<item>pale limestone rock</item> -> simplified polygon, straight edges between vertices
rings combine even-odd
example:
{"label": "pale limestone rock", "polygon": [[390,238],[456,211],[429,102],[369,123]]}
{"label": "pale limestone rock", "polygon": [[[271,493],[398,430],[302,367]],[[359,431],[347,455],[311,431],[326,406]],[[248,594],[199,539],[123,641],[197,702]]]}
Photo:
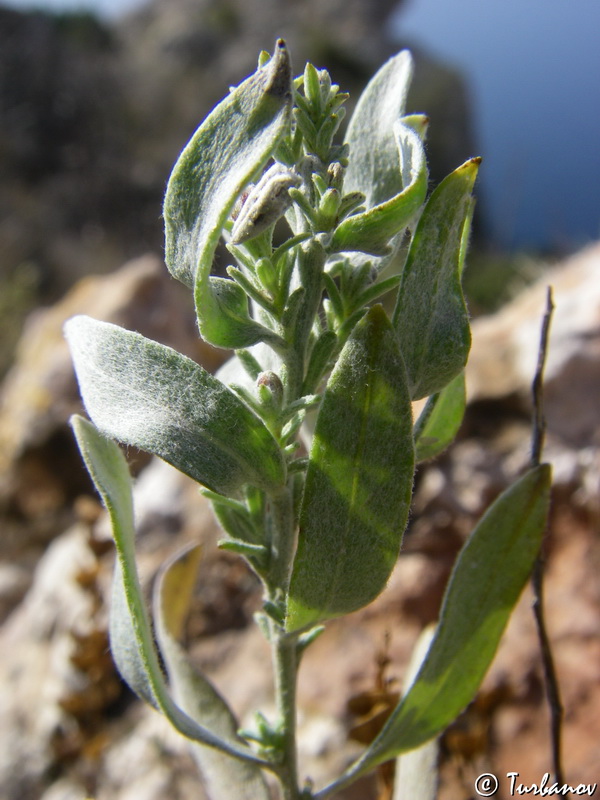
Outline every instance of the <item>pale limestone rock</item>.
{"label": "pale limestone rock", "polygon": [[15,363],[4,381],[0,402],[0,473],[6,470],[28,449],[46,441],[57,427],[64,424],[72,412],[81,408],[69,352],[63,334],[63,324],[75,314],[85,314],[100,320],[115,323],[166,344],[212,368],[220,362],[211,349],[201,343],[195,329],[194,314],[190,299],[170,276],[162,262],[156,256],[145,256],[129,263],[110,275],[92,276],[83,279],[55,306],[35,312],[29,319],[18,347]]}
{"label": "pale limestone rock", "polygon": [[64,724],[68,726],[70,722],[58,703],[68,692],[80,690],[82,677],[69,660],[76,646],[71,633],[88,631],[93,615],[92,597],[76,582],[76,572],[93,566],[93,556],[87,545],[85,529],[77,526],[54,542],[36,568],[32,587],[21,604],[8,619],[0,631],[0,719],[0,786],[13,788],[6,796],[17,797],[19,789],[35,785],[52,761],[50,742],[54,733]]}
{"label": "pale limestone rock", "polygon": [[600,443],[600,258],[600,243],[594,243],[548,271],[546,275],[496,314],[476,320],[473,325],[473,345],[467,369],[468,400],[501,399],[515,394],[527,401],[536,367],[542,317],[545,311],[547,285],[553,286],[555,310],[552,322],[546,371],[545,406],[549,430],[575,448]]}

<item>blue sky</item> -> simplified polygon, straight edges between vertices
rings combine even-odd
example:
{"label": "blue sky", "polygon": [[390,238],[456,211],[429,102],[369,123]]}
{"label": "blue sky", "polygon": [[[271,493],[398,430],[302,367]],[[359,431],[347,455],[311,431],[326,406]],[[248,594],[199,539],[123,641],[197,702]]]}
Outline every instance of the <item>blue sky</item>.
{"label": "blue sky", "polygon": [[475,125],[483,161],[480,187],[493,222],[495,236],[503,245],[554,245],[577,246],[600,234],[600,0],[407,0],[396,26],[403,38],[412,39],[461,69],[468,79],[475,110]]}

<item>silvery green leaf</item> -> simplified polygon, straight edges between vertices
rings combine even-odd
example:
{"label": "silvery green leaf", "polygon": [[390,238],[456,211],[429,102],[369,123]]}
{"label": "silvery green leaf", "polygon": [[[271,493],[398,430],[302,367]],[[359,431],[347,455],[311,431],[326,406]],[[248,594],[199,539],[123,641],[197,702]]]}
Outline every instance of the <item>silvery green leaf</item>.
{"label": "silvery green leaf", "polygon": [[289,125],[292,99],[289,55],[284,42],[278,40],[273,58],[229,94],[211,113],[200,126],[182,153],[174,168],[168,184],[164,207],[166,243],[166,262],[171,274],[192,287],[199,282],[205,289],[212,264],[214,252],[226,220],[243,189],[265,165]]}
{"label": "silvery green leaf", "polygon": [[465,367],[471,341],[468,315],[460,283],[460,276],[464,251],[463,243],[465,227],[471,219],[471,193],[481,159],[476,158],[468,161],[444,179],[431,195],[421,215],[412,240],[398,291],[397,303],[392,320],[397,332],[408,375],[411,398],[416,399],[437,393]]}
{"label": "silvery green leaf", "polygon": [[237,502],[233,506],[229,498],[224,498],[227,502],[219,502],[220,495],[215,495],[209,497],[213,502],[213,512],[222,529],[233,539],[253,545],[259,546],[260,538],[257,534],[250,515],[244,504]]}
{"label": "silvery green leaf", "polygon": [[407,517],[412,488],[414,461],[411,407],[407,391],[405,370],[392,326],[381,306],[374,306],[357,325],[342,351],[326,387],[314,434],[300,514],[298,546],[292,572],[286,624],[288,630],[298,630],[323,620],[353,611],[369,603],[382,591],[396,562]]}
{"label": "silvery green leaf", "polygon": [[280,342],[279,337],[271,330],[260,324],[250,316],[248,305],[248,297],[242,288],[234,280],[210,276],[207,284],[210,297],[210,306],[214,312],[211,325],[212,337],[212,343],[224,348],[233,349],[245,348],[262,341],[270,342],[275,345]]}
{"label": "silvery green leaf", "polygon": [[337,336],[333,331],[329,330],[323,332],[316,340],[311,351],[303,386],[302,393],[305,394],[318,390],[322,378],[327,373],[337,345]]}
{"label": "silvery green leaf", "polygon": [[[174,557],[161,568],[155,587],[153,605],[157,640],[167,671],[176,702],[194,720],[233,747],[243,747],[246,743],[236,734],[239,726],[230,708],[214,687],[193,665],[180,642],[192,597],[201,556],[201,546],[193,545]],[[193,744],[192,752],[202,774],[210,800],[270,800],[270,796],[259,767],[254,764],[240,761],[216,749],[199,744]]]}
{"label": "silvery green leaf", "polygon": [[415,426],[415,442],[417,463],[433,458],[445,450],[454,439],[460,427],[464,416],[466,405],[466,396],[464,372],[462,372],[437,394],[429,398],[425,407]]}
{"label": "silvery green leaf", "polygon": [[387,255],[390,251],[390,241],[409,225],[423,204],[427,191],[428,173],[423,145],[419,134],[411,127],[398,120],[394,122],[392,127],[397,146],[396,166],[399,182],[404,188],[395,194],[363,212],[349,216],[338,225],[334,232],[330,248],[332,252],[351,251],[355,250],[374,255]]}
{"label": "silvery green leaf", "polygon": [[113,586],[113,602],[111,608],[110,629],[111,647],[115,661],[123,677],[137,694],[163,713],[177,730],[187,738],[222,750],[231,755],[254,763],[261,761],[244,745],[224,740],[198,723],[174,703],[168,691],[159,663],[147,610],[143,600],[135,560],[132,492],[131,481],[126,461],[117,444],[100,433],[93,424],[76,414],[70,420],[82,457],[109,514],[118,557]]}
{"label": "silvery green leaf", "polygon": [[186,474],[214,491],[227,495],[235,494],[245,483],[267,490],[281,486],[285,479],[285,468],[278,445],[260,419],[220,381],[194,362],[170,348],[114,325],[79,316],[70,320],[64,328],[72,353],[81,392],[88,413],[98,428],[106,435],[159,456]]}
{"label": "silvery green leaf", "polygon": [[315,796],[326,796],[391,758],[418,747],[439,734],[451,723],[473,698],[493,658],[506,624],[530,575],[540,549],[549,511],[551,476],[551,466],[544,464],[530,470],[498,497],[479,522],[459,555],[447,588],[436,633],[416,679],[393,712],[382,731],[357,762],[339,779]]}
{"label": "silvery green leaf", "polygon": [[[116,561],[112,585],[109,621],[109,634],[112,658],[122,678],[137,696],[157,710],[160,710],[161,702],[156,696],[155,690],[156,682],[161,680],[160,674],[150,675],[150,670],[154,668],[154,657],[151,653],[151,640],[145,640],[145,631],[150,628],[147,619],[141,627],[139,621],[134,619],[134,613],[146,613],[139,585],[126,586],[120,561]],[[132,610],[134,602],[137,610]]]}
{"label": "silvery green leaf", "polygon": [[402,51],[384,64],[367,85],[359,100],[349,123],[346,140],[350,148],[350,158],[344,181],[344,191],[348,193],[358,191],[365,194],[367,208],[372,208],[401,193],[404,188],[401,172],[398,167],[398,147],[394,127],[403,115],[409,86],[412,78],[413,66],[409,51]]}

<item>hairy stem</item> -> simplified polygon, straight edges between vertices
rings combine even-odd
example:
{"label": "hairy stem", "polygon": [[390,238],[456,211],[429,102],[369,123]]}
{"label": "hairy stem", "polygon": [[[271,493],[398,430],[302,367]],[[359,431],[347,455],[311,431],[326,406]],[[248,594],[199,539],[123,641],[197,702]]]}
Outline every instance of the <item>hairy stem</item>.
{"label": "hairy stem", "polygon": [[297,673],[297,637],[293,635],[287,635],[281,630],[273,631],[273,655],[275,678],[275,688],[279,722],[282,735],[282,745],[283,757],[279,773],[283,795],[283,800],[298,800],[299,796],[297,764],[296,733],[296,695]]}
{"label": "hairy stem", "polygon": [[[297,643],[297,636],[286,634],[281,623],[271,620],[271,642],[275,681],[275,693],[278,716],[278,726],[281,733],[281,763],[277,773],[281,783],[284,800],[297,800],[299,796],[297,770],[296,723]],[[272,561],[269,579],[274,604],[279,606],[282,596],[287,595],[296,542],[292,495],[291,489],[287,488],[271,500],[272,536]]]}

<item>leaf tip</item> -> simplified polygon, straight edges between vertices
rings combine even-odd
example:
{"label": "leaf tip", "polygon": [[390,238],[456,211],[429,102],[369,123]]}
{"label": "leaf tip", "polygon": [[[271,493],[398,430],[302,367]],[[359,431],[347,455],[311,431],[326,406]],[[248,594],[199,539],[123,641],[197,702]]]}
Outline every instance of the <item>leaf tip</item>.
{"label": "leaf tip", "polygon": [[459,169],[463,170],[467,176],[468,180],[472,183],[474,183],[476,179],[478,174],[479,168],[483,160],[481,156],[477,156],[470,159],[462,165]]}
{"label": "leaf tip", "polygon": [[291,88],[292,72],[290,56],[284,38],[279,38],[276,42],[272,59],[265,65],[268,75],[265,87],[265,92],[276,97],[282,97],[286,100],[291,98]]}
{"label": "leaf tip", "polygon": [[83,315],[77,315],[70,318],[65,322],[63,326],[63,330],[65,337],[68,341],[72,338],[76,332],[81,326],[82,322],[86,317]]}
{"label": "leaf tip", "polygon": [[76,435],[78,430],[82,429],[88,421],[80,414],[74,413],[69,418],[69,425]]}

